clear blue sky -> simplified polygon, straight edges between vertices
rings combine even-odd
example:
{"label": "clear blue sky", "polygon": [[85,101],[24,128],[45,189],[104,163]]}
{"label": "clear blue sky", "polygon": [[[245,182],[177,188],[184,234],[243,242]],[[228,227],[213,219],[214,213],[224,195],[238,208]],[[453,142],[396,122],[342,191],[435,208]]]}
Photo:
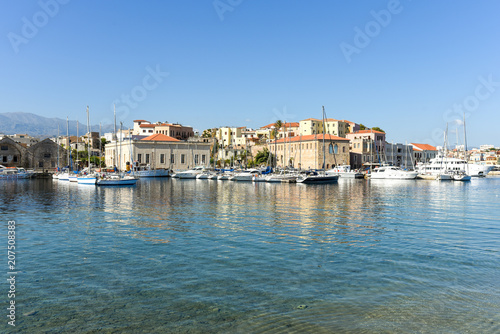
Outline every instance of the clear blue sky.
{"label": "clear blue sky", "polygon": [[251,0],[78,1],[74,0],[8,1],[0,2],[1,42],[0,89],[1,95],[0,112],[28,112],[50,117],[77,119],[84,123],[86,105],[90,106],[92,124],[111,122],[115,101],[119,120],[129,127],[134,119],[179,122],[201,130],[225,125],[257,128],[278,119],[296,121],[310,117],[321,117],[321,106],[325,106],[328,117],[349,120],[371,127],[378,126],[386,131],[388,142],[423,142],[440,146],[446,121],[450,122],[450,144],[456,141],[454,120],[461,118],[460,108],[466,111],[469,145],[490,144],[500,146],[500,1],[333,1]]}

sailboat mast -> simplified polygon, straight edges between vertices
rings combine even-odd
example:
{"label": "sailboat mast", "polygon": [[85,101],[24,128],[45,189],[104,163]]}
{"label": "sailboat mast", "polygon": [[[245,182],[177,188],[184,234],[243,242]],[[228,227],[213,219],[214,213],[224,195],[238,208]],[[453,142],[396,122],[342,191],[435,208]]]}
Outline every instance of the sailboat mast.
{"label": "sailboat mast", "polygon": [[118,151],[117,135],[116,124],[116,114],[115,103],[114,105],[114,132],[112,137],[112,141],[114,138],[115,144],[115,148],[113,156],[113,167],[116,167],[116,155]]}
{"label": "sailboat mast", "polygon": [[99,125],[99,147],[100,151],[99,158],[99,171],[101,171],[102,163],[102,144],[101,135],[102,127],[100,122]]}
{"label": "sailboat mast", "polygon": [[90,130],[90,126],[89,111],[89,107],[88,105],[86,110],[87,114],[87,130],[88,134],[87,141],[88,159],[88,173],[90,174],[91,167],[90,162],[90,136],[91,138]]}
{"label": "sailboat mast", "polygon": [[58,121],[58,130],[57,141],[56,141],[58,145],[57,156],[57,172],[59,172],[59,157],[60,141],[59,143],[60,137],[59,139],[60,135],[60,126]]}
{"label": "sailboat mast", "polygon": [[[78,152],[79,144],[79,122],[77,118],[77,128],[76,145],[76,159],[79,164],[79,156]],[[78,163],[76,167],[76,168],[78,172],[79,168]]]}
{"label": "sailboat mast", "polygon": [[70,167],[71,159],[70,143],[69,130],[69,118],[67,115],[67,132],[68,146],[67,150],[68,154],[67,153],[68,170],[71,170],[71,165]]}
{"label": "sailboat mast", "polygon": [[464,137],[464,159],[466,163],[467,169],[466,173],[467,172],[468,174],[468,166],[467,149],[467,144],[466,129],[465,116],[465,112],[463,115],[463,119]]}
{"label": "sailboat mast", "polygon": [[118,170],[120,173],[121,169],[121,158],[122,140],[123,136],[122,129],[123,124],[124,123],[120,122],[120,145],[119,149],[118,164]]}
{"label": "sailboat mast", "polygon": [[326,158],[326,154],[325,137],[325,110],[323,105],[322,107],[323,115],[322,113],[323,121],[323,170],[326,170],[326,164],[325,166]]}

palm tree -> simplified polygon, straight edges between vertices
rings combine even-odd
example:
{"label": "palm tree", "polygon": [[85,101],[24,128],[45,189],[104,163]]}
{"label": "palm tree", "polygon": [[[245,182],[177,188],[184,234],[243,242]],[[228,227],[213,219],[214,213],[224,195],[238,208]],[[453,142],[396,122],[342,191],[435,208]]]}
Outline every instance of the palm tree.
{"label": "palm tree", "polygon": [[277,143],[277,137],[279,133],[279,131],[282,126],[283,125],[281,120],[277,120],[274,125],[274,129],[275,147],[275,162],[274,166],[276,169],[277,163]]}

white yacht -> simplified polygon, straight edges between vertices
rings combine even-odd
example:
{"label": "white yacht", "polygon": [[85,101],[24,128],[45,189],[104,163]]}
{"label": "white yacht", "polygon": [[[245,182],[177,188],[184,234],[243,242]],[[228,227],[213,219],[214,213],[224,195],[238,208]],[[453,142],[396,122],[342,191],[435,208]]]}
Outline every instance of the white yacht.
{"label": "white yacht", "polygon": [[212,170],[206,170],[201,173],[197,175],[196,174],[196,179],[217,179],[217,174]]}
{"label": "white yacht", "polygon": [[373,170],[370,176],[371,179],[416,179],[418,173],[414,171],[405,171],[398,167],[392,166],[383,166]]}
{"label": "white yacht", "polygon": [[198,174],[200,174],[204,171],[204,167],[200,166],[201,167],[194,167],[194,168],[189,170],[176,173],[175,176],[181,179],[194,179],[196,178]]}
{"label": "white yacht", "polygon": [[266,182],[272,182],[270,183],[277,182],[295,182],[299,176],[299,174],[295,172],[286,171],[282,171],[279,173],[272,173],[266,176],[265,179]]}
{"label": "white yacht", "polygon": [[329,175],[338,175],[343,178],[364,178],[364,177],[363,173],[355,171],[352,171],[350,165],[339,165],[325,172]]}
{"label": "white yacht", "polygon": [[30,178],[34,176],[34,172],[32,171],[26,171],[24,168],[20,167],[6,167],[2,165],[0,165],[0,179],[26,179]]}
{"label": "white yacht", "polygon": [[463,159],[453,158],[447,157],[439,156],[432,159],[427,163],[417,163],[416,171],[420,174],[436,175],[450,173],[448,172],[454,173],[462,171],[466,172],[469,175],[475,177],[481,177],[485,176],[492,170],[494,166],[488,165],[473,164],[469,164]]}
{"label": "white yacht", "polygon": [[253,177],[257,175],[260,175],[261,173],[259,170],[255,169],[251,169],[247,170],[244,170],[229,177],[228,180],[235,181],[252,181]]}

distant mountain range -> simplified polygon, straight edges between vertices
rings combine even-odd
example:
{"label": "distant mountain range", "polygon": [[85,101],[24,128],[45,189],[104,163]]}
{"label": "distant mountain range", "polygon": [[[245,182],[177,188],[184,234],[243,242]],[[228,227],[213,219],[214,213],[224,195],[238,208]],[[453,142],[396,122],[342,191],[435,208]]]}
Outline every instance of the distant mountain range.
{"label": "distant mountain range", "polygon": [[[58,132],[58,124],[60,135],[66,135],[67,131],[67,122],[65,119],[53,118],[49,118],[30,113],[18,112],[10,112],[6,113],[0,113],[0,134],[10,135],[15,134],[27,134],[34,137],[44,138],[57,136]],[[69,120],[69,131],[70,135],[77,135],[77,121]],[[113,132],[114,125],[110,124],[103,125],[102,126],[102,133]],[[80,136],[87,132],[86,124],[78,123],[78,132]],[[95,132],[99,132],[99,125],[92,125],[91,129]]]}

